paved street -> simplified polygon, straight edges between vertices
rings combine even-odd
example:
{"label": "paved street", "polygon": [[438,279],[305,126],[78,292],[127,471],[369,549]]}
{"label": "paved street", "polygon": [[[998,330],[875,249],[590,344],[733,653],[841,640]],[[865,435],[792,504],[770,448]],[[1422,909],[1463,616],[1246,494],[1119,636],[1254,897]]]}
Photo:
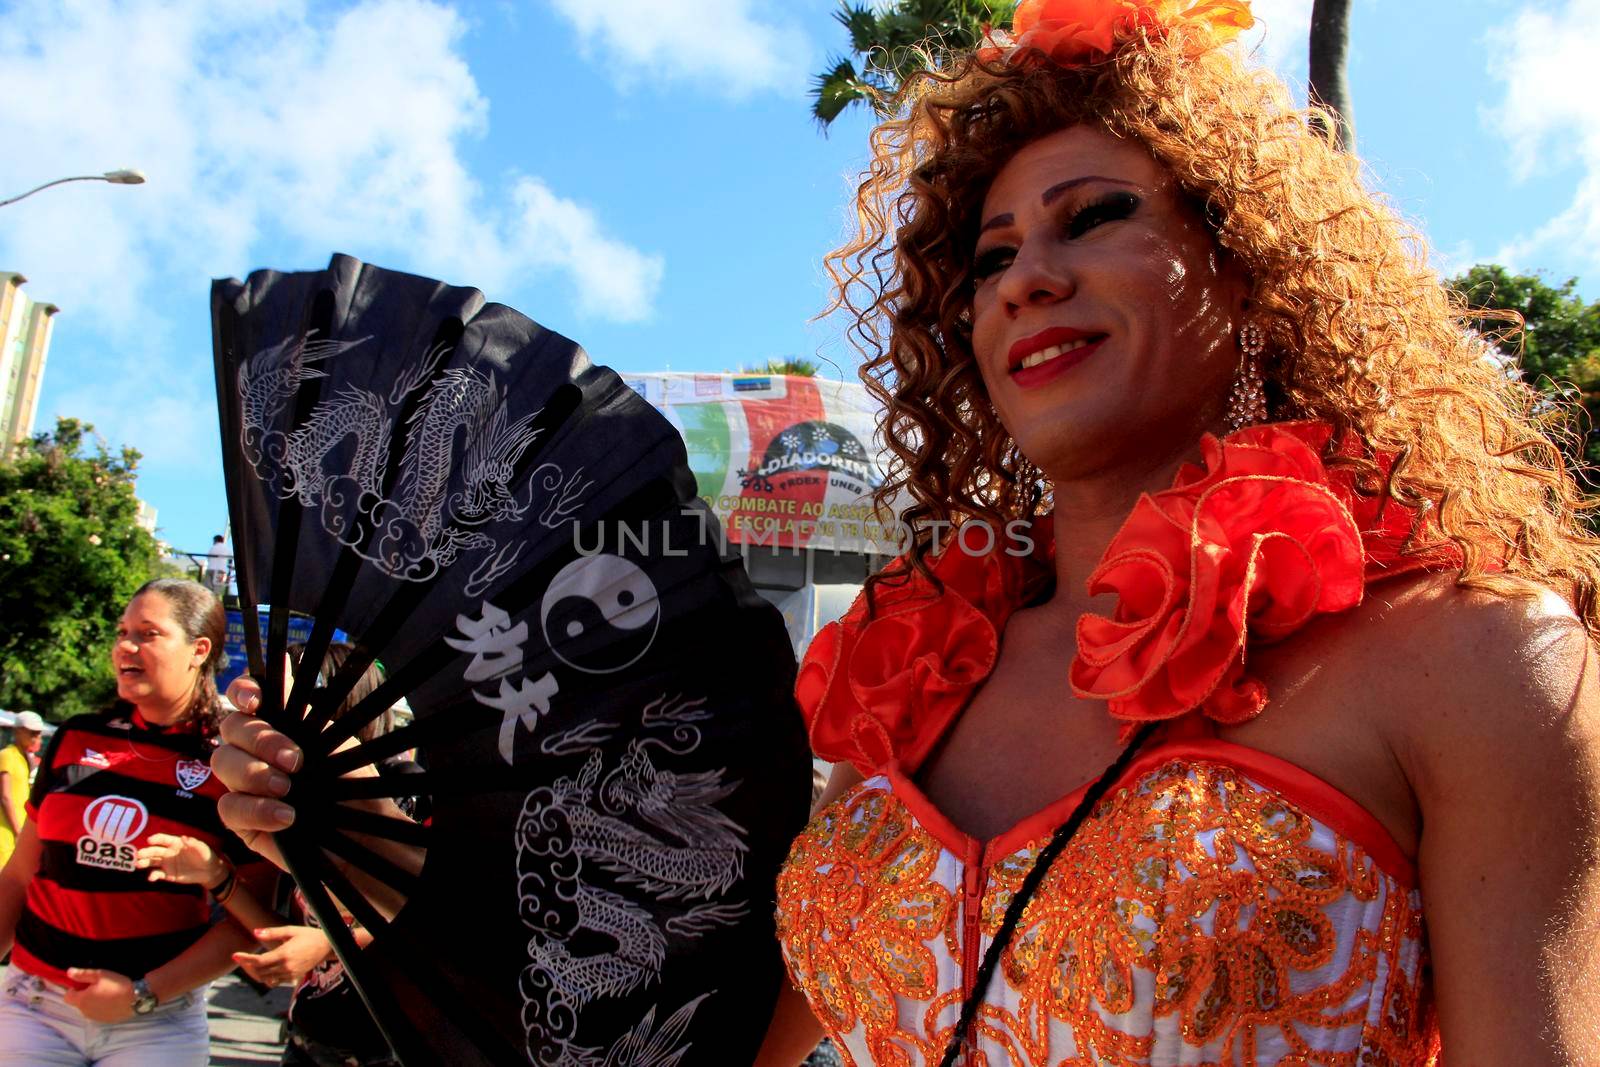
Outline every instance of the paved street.
{"label": "paved street", "polygon": [[281,1013],[287,1009],[290,991],[282,986],[263,996],[236,975],[229,975],[213,984],[208,1011],[211,1039],[211,1064],[215,1067],[241,1067],[279,1063],[282,1048],[279,1039]]}

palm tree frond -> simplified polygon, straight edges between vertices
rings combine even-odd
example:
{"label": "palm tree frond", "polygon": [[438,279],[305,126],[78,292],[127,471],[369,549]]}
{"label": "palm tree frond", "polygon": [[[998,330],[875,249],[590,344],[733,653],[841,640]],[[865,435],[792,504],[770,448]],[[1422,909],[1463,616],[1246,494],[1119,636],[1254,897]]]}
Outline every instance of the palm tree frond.
{"label": "palm tree frond", "polygon": [[858,75],[852,63],[847,59],[839,59],[832,69],[813,78],[812,94],[813,99],[812,114],[824,132],[845,108],[856,103],[866,103],[881,111],[880,92],[878,87]]}
{"label": "palm tree frond", "polygon": [[850,38],[852,50],[858,54],[864,54],[883,43],[878,36],[881,31],[879,17],[868,4],[852,4],[847,0],[842,0],[840,9],[834,12],[834,17],[846,30]]}
{"label": "palm tree frond", "polygon": [[833,59],[831,68],[813,78],[813,115],[824,132],[841,111],[856,103],[866,103],[880,115],[892,114],[893,103],[907,81],[931,66],[943,66],[951,54],[978,46],[985,25],[1007,24],[1016,6],[1016,0],[897,0],[875,6],[871,0],[842,0],[832,16],[849,34],[851,55],[862,63],[859,72],[850,59]]}

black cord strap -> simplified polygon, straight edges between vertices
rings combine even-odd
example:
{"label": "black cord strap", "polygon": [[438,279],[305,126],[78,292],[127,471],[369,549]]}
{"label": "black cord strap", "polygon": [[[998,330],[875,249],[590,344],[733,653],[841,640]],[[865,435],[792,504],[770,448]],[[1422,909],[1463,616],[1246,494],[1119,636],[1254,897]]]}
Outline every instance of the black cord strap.
{"label": "black cord strap", "polygon": [[215,886],[209,890],[216,904],[223,905],[230,899],[237,887],[236,868],[224,857],[226,872],[224,878]]}
{"label": "black cord strap", "polygon": [[954,1067],[1005,949],[1021,920],[1026,907],[1042,883],[1050,868],[1110,787],[1118,781],[1139,750],[1161,723],[1154,721],[1143,724],[1115,761],[1090,786],[1067,820],[1058,828],[1044,847],[1009,904],[1000,926],[979,967],[974,986],[963,1003],[959,1017],[940,1062],[940,1067]]}

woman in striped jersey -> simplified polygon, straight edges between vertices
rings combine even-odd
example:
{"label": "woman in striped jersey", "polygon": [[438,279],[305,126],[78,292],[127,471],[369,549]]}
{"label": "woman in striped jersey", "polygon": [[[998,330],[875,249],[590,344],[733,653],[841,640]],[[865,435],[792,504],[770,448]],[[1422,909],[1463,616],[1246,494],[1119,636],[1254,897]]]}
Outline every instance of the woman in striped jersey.
{"label": "woman in striped jersey", "polygon": [[[58,729],[43,759],[27,806],[28,818],[14,854],[0,876],[0,949],[13,948],[12,964],[0,981],[0,1064],[198,1067],[209,1060],[204,988],[234,967],[232,953],[252,946],[251,936],[230,920],[212,924],[211,899],[197,886],[150,881],[135,856],[155,833],[196,837],[245,864],[253,856],[218,820],[215,803],[225,790],[209,768],[219,702],[214,679],[222,653],[225,621],[221,605],[204,586],[185,580],[157,579],[141,587],[124,610],[112,654],[119,699],[108,711],[71,718]],[[271,878],[267,866],[253,863],[238,879]],[[232,877],[212,894],[223,899],[238,882]]]}

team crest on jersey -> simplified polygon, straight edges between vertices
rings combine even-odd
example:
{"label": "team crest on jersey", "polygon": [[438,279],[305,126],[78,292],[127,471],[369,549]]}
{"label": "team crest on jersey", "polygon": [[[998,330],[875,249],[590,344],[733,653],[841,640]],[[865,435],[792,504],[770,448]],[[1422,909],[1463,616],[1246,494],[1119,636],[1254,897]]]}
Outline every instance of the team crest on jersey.
{"label": "team crest on jersey", "polygon": [[84,810],[83,820],[86,833],[78,839],[76,857],[78,864],[102,869],[129,872],[135,869],[135,848],[133,843],[143,831],[148,821],[148,811],[143,803],[133,798],[115,795],[109,795],[94,799]]}
{"label": "team crest on jersey", "polygon": [[194,759],[179,759],[176,763],[175,773],[177,782],[183,791],[191,792],[204,783],[211,776],[211,770],[206,762]]}
{"label": "team crest on jersey", "polygon": [[107,770],[111,765],[109,760],[105,755],[94,749],[85,748],[78,761],[79,765],[91,766]]}

